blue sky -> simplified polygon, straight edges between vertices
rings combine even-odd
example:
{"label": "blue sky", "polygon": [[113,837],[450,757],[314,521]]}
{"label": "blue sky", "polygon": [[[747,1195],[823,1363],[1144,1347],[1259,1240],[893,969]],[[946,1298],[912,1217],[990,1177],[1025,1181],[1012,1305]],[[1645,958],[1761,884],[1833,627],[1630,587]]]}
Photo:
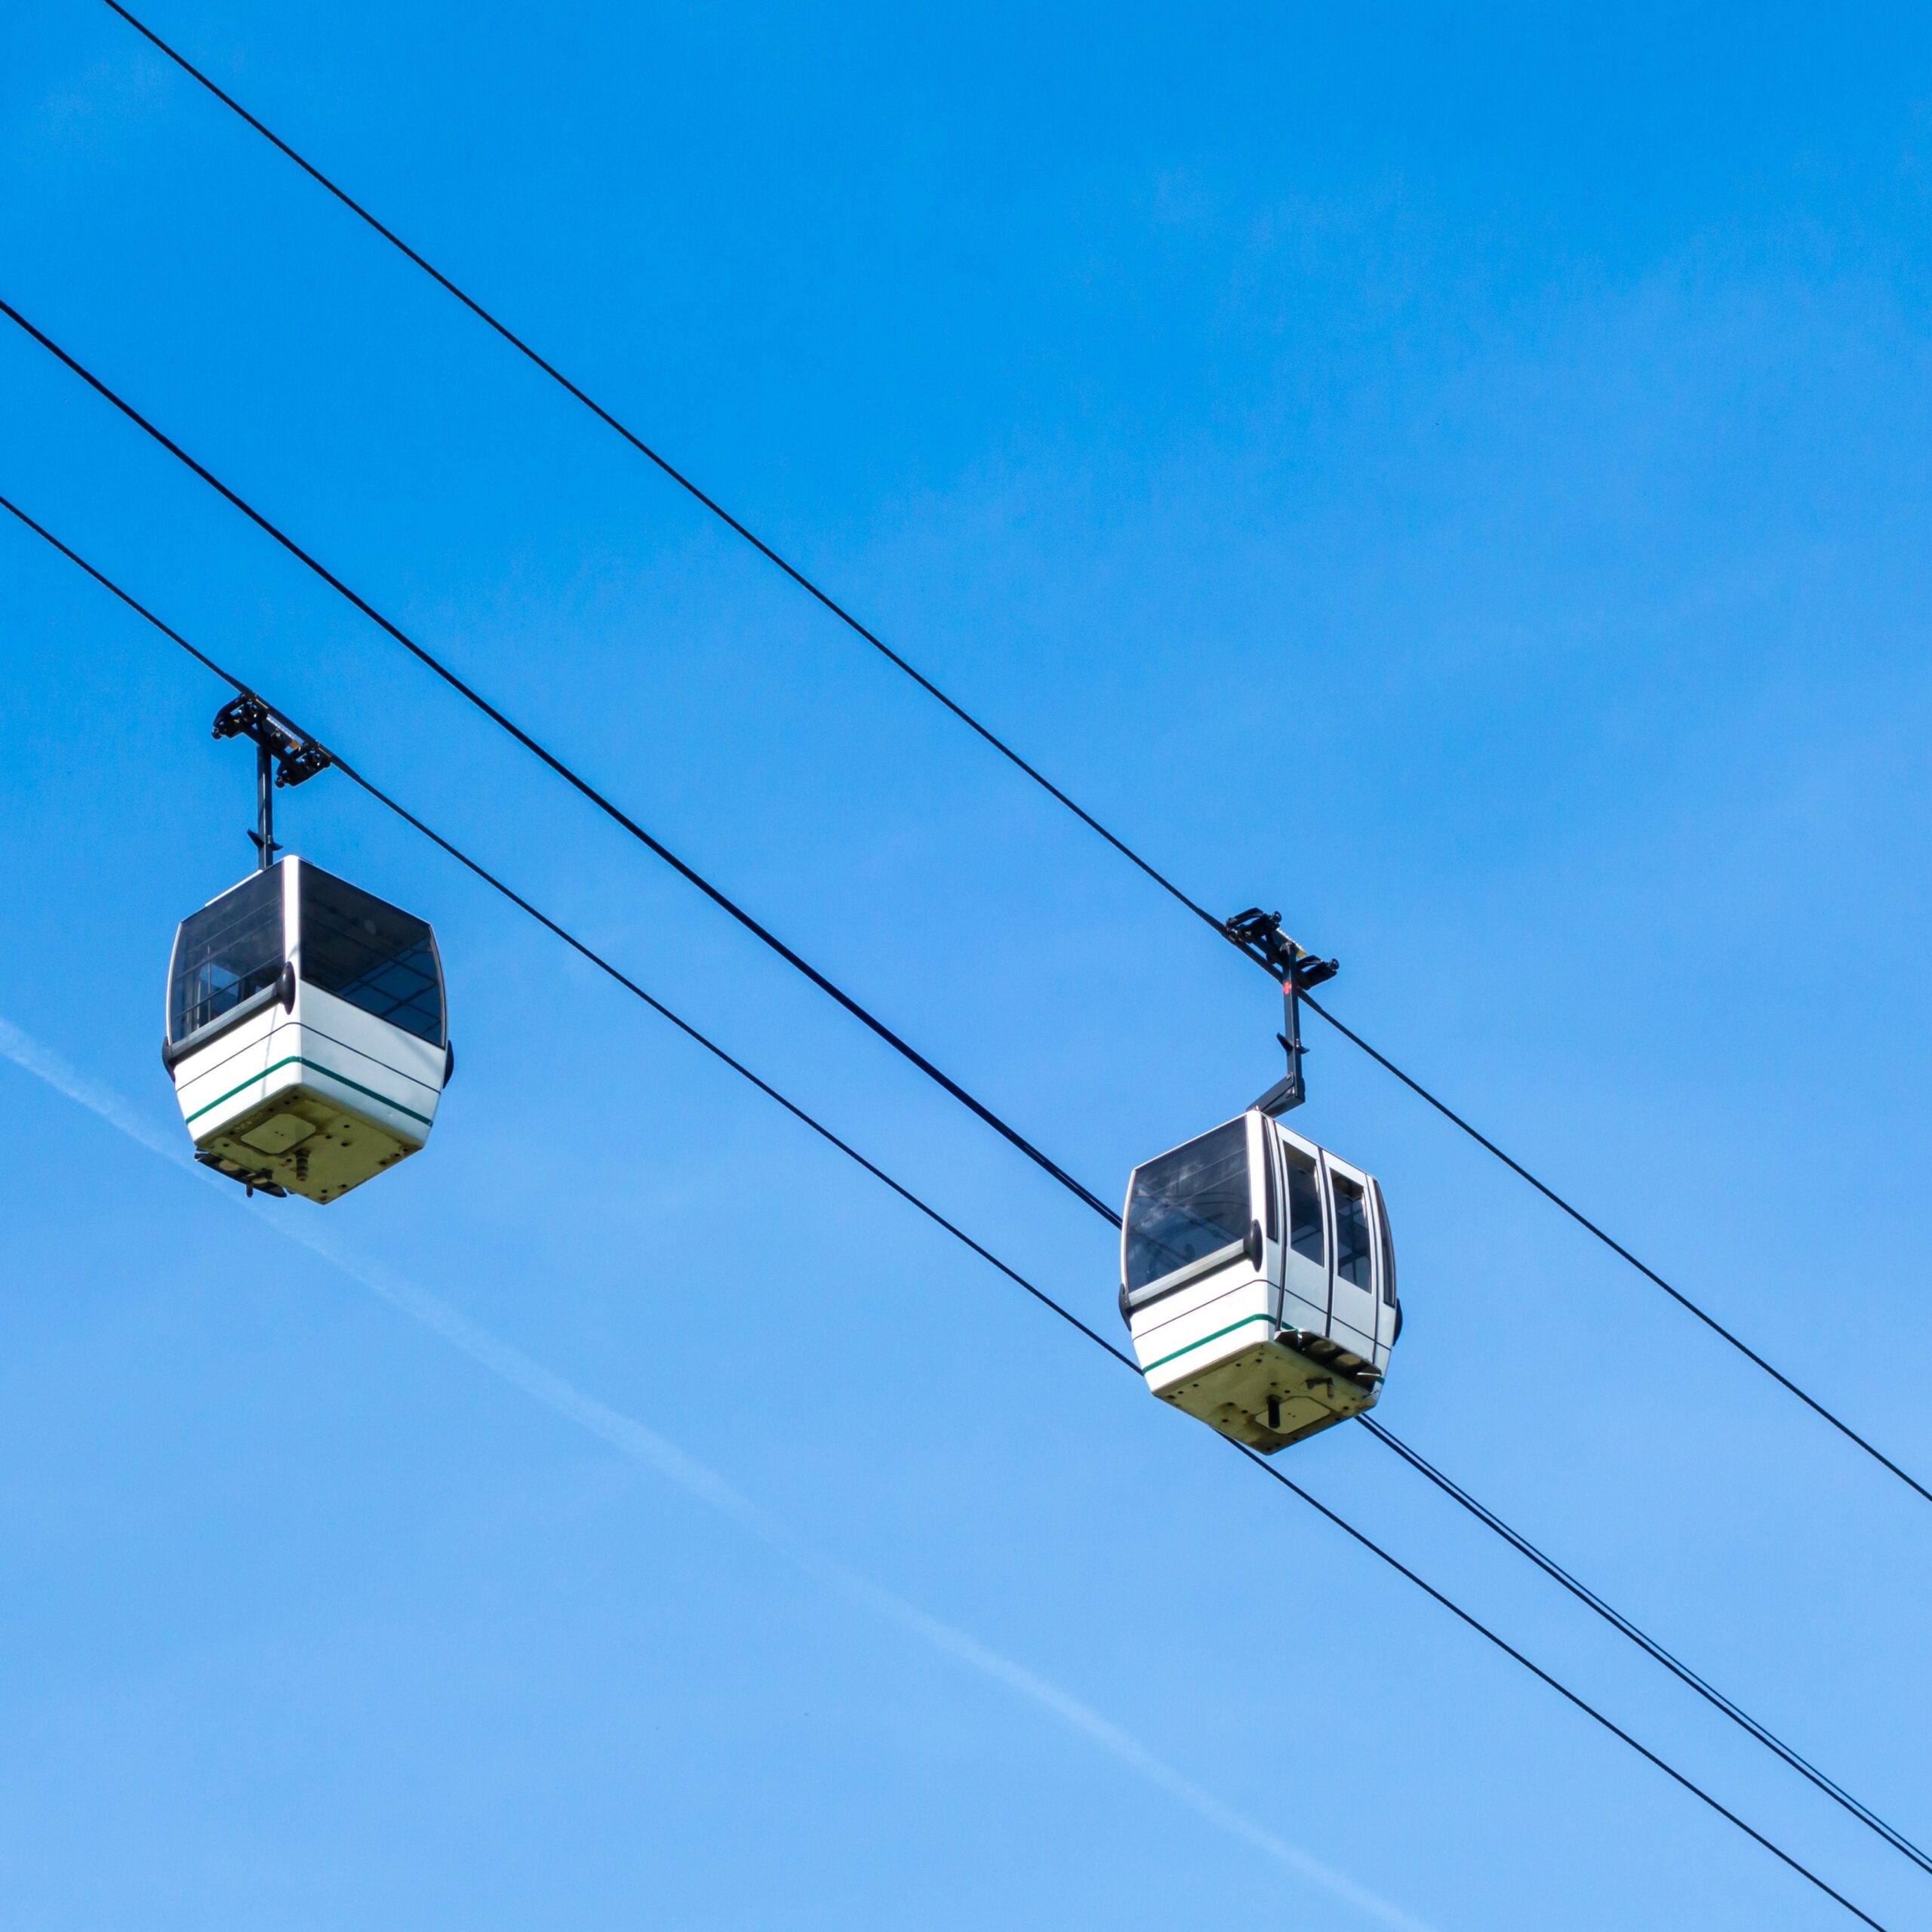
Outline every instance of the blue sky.
{"label": "blue sky", "polygon": [[[171,3],[152,20],[1192,890],[1340,955],[1337,1008],[1912,1466],[1927,1469],[1927,29],[1906,14],[527,9]],[[0,532],[0,1893],[10,1923],[69,1927],[1166,1925],[1226,1912],[1460,1928],[1850,1922],[347,788],[285,795],[285,835],[437,923],[462,1068],[424,1158],[328,1210],[267,1211],[155,1156],[179,1131],[156,1061],[174,922],[245,869],[249,773],[207,722],[223,695],[24,533]],[[1244,1104],[1278,1070],[1262,980],[655,476],[90,0],[36,0],[0,20],[0,290],[483,688],[1103,1195],[1137,1159]],[[1906,1831],[1932,1833],[1923,1741],[1931,1515],[1341,1044],[1313,1033],[1301,1125],[1382,1176],[1398,1227],[1408,1323],[1382,1413],[1395,1427]],[[594,815],[16,333],[0,338],[0,488],[479,856],[1097,1324],[1112,1324],[1115,1261],[1084,1212]],[[1556,1596],[1356,1430],[1291,1452],[1292,1472],[1893,1925],[1928,1883]]]}

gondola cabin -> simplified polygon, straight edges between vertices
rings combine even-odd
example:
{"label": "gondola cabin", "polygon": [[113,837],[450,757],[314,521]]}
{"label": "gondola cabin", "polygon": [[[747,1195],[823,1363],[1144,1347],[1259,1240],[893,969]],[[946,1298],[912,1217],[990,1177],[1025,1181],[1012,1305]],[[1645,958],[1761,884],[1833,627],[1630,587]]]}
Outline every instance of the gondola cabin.
{"label": "gondola cabin", "polygon": [[1123,1232],[1121,1309],[1151,1392],[1229,1436],[1269,1454],[1374,1405],[1400,1323],[1392,1242],[1382,1192],[1374,1179],[1255,1109],[1137,1168],[1131,1178]]}
{"label": "gondola cabin", "polygon": [[258,872],[189,918],[177,931],[169,974],[164,1057],[199,1160],[254,1189],[331,1202],[423,1146],[454,1060],[448,1038],[443,979],[435,937],[428,924],[293,855]]}

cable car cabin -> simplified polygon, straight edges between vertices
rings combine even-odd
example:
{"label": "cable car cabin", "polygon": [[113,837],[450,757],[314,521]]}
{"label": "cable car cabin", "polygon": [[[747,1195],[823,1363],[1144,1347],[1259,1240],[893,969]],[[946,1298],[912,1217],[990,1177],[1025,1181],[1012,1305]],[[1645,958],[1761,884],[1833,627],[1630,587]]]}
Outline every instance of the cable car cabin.
{"label": "cable car cabin", "polygon": [[199,1160],[251,1188],[330,1202],[423,1146],[454,1060],[448,1038],[442,974],[433,933],[428,924],[292,855],[255,874],[188,918],[177,931],[170,971],[164,1056]]}
{"label": "cable car cabin", "polygon": [[1391,1238],[1381,1190],[1375,1180],[1255,1109],[1134,1171],[1123,1231],[1121,1308],[1150,1391],[1231,1437],[1269,1454],[1374,1406],[1400,1324]]}

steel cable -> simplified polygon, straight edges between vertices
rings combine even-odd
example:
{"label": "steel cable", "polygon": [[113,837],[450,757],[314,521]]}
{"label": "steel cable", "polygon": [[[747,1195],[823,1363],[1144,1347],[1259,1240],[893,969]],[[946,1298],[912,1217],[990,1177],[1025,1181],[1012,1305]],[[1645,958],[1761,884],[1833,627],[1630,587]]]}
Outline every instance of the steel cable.
{"label": "steel cable", "polygon": [[[1228,926],[888,643],[847,608],[118,0],[103,2],[159,52],[508,344],[1180,904],[1226,939]],[[1306,1001],[1324,1020],[1924,1500],[1932,1501],[1932,1491],[1313,999]]]}
{"label": "steel cable", "polygon": [[0,299],[0,312],[397,643],[627,832],[921,1072],[1060,1183],[1105,1215],[1112,1211],[961,1085],[670,849],[383,614],[5,300]]}
{"label": "steel cable", "polygon": [[[329,761],[357,786],[740,1076],[1124,1367],[1140,1378],[1138,1363],[915,1192],[648,992],[624,972],[368,779],[331,749]],[[1245,1445],[1223,1437],[1235,1450],[1584,1714],[1875,1932],[1887,1932],[1881,1923],[1697,1784],[1370,1537]],[[16,504],[0,495],[2,508],[242,697],[259,695]]]}
{"label": "steel cable", "polygon": [[[883,1022],[779,938],[737,903],[669,848],[368,601],[312,553],[202,464],[109,385],[2,298],[0,309],[39,344],[413,656],[794,968],[1011,1143],[1087,1207],[1117,1230],[1121,1226],[1120,1214],[1052,1158],[900,1037]],[[1808,1762],[1753,1720],[1738,1720],[1795,1768],[1930,1872],[1932,1863],[1909,1840],[1808,1765]],[[1530,1555],[1534,1548],[1472,1499],[1465,1505],[1523,1553]],[[1632,1629],[1626,1633],[1670,1668],[1669,1654]],[[1727,1339],[1736,1340],[1686,1300],[1685,1304]],[[1301,997],[1325,1018],[1331,1018],[1309,994]],[[1451,1485],[1445,1491],[1461,1500],[1467,1493]],[[1102,1344],[1124,1361],[1128,1358],[1104,1341]],[[1870,1447],[1847,1428],[1844,1432],[1862,1446]],[[1591,1223],[1582,1224],[1600,1233]],[[1391,1069],[1407,1082],[1407,1076]],[[1374,1050],[1358,1041],[1372,1054]]]}
{"label": "steel cable", "polygon": [[1548,1555],[1370,1414],[1358,1418],[1365,1429],[1410,1466],[1725,1715],[1927,1873],[1932,1874],[1932,1857],[1795,1750]]}
{"label": "steel cable", "polygon": [[117,0],[104,3],[143,38],[516,351],[820,605],[1185,907],[1218,929],[1220,921],[888,645],[851,611],[434,264]]}
{"label": "steel cable", "polygon": [[1463,1117],[1326,1010],[1309,994],[1300,996],[1327,1023],[1877,1463],[1926,1500],[1932,1501],[1932,1491],[1708,1312],[1534,1174]]}

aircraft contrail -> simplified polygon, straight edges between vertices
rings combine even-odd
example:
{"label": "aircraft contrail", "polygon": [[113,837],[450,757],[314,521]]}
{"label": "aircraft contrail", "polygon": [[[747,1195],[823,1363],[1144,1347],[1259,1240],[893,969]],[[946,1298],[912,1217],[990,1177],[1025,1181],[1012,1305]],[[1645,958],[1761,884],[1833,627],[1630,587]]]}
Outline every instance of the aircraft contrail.
{"label": "aircraft contrail", "polygon": [[[805,1542],[725,1479],[646,1425],[598,1400],[424,1289],[341,1249],[306,1222],[257,1203],[254,1211],[261,1225],[305,1247],[500,1377],[734,1521],[828,1588],[924,1639],[937,1650],[1045,1711],[1214,1826],[1396,1932],[1433,1932],[1432,1927],[1223,1803],[1081,1700]],[[0,1017],[0,1054],[164,1158],[202,1176],[174,1131],[164,1132],[114,1090],[81,1073],[59,1054]]]}

